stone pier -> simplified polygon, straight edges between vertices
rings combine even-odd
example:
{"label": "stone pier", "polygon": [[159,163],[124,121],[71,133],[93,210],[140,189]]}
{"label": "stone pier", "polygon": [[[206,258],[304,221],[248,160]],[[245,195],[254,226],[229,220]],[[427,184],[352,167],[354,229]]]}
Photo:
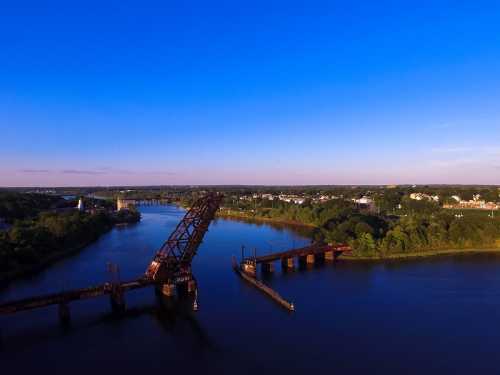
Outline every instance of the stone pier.
{"label": "stone pier", "polygon": [[126,307],[124,294],[123,290],[119,287],[115,287],[110,296],[110,301],[112,309],[113,312],[118,313],[122,313],[125,311]]}
{"label": "stone pier", "polygon": [[197,287],[196,282],[196,281],[192,279],[187,282],[187,291],[188,293],[192,293],[195,292]]}
{"label": "stone pier", "polygon": [[315,255],[313,254],[308,254],[306,257],[306,264],[314,264],[315,262]]}
{"label": "stone pier", "polygon": [[328,261],[332,261],[336,258],[335,257],[333,249],[332,251],[326,251],[324,254],[325,260]]}
{"label": "stone pier", "polygon": [[267,273],[273,273],[274,271],[274,264],[273,262],[270,262],[266,263],[262,263],[261,268],[262,266],[262,272]]}
{"label": "stone pier", "polygon": [[166,284],[160,284],[157,286],[157,290],[159,293],[160,294],[167,297],[173,297],[175,293],[175,284],[172,284],[168,283]]}
{"label": "stone pier", "polygon": [[70,313],[69,305],[66,303],[60,303],[58,313],[59,311],[59,318],[62,324],[67,324],[69,323],[71,318]]}
{"label": "stone pier", "polygon": [[281,261],[282,269],[285,270],[293,270],[295,266],[293,257],[289,257],[291,258],[282,258]]}
{"label": "stone pier", "polygon": [[299,256],[299,262],[302,264],[309,265],[313,265],[315,262],[315,258],[314,254],[309,254],[305,255]]}

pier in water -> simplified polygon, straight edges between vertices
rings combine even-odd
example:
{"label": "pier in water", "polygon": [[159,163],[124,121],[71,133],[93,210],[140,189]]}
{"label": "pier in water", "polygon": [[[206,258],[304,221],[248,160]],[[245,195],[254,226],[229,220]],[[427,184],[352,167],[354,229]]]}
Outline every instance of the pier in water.
{"label": "pier in water", "polygon": [[[107,298],[76,302],[72,306],[72,320],[68,327],[60,326],[56,306],[0,318],[3,344],[0,354],[1,369],[7,373],[85,373],[111,371],[118,374],[156,372],[208,373],[304,373],[311,370],[320,373],[472,373],[497,373],[500,365],[497,349],[500,333],[497,322],[500,311],[500,257],[493,255],[472,255],[386,263],[351,262],[339,260],[333,263],[296,268],[293,272],[282,272],[278,261],[274,273],[265,276],[265,283],[281,294],[293,300],[296,311],[292,315],[236,276],[231,267],[231,255],[239,255],[242,244],[263,254],[308,244],[307,234],[296,228],[218,219],[212,223],[193,263],[193,272],[197,279],[199,291],[199,312],[193,312],[189,302],[169,306],[168,301],[155,295],[152,289],[138,289],[127,294],[127,311],[120,319],[112,315]],[[0,292],[0,302],[107,282],[106,262],[119,264],[121,278],[127,280],[141,275],[160,245],[183,216],[184,211],[174,206],[141,206],[143,218],[139,224],[114,229],[77,255],[59,262],[31,278],[14,282]]]}

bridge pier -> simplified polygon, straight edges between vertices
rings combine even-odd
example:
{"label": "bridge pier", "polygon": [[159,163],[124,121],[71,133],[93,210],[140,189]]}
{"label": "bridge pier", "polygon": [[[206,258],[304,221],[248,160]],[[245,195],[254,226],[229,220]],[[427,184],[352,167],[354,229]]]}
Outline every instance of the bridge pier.
{"label": "bridge pier", "polygon": [[110,300],[112,311],[115,313],[123,313],[126,309],[125,299],[123,290],[118,286],[114,288],[114,289],[110,295]]}
{"label": "bridge pier", "polygon": [[295,265],[294,264],[294,258],[292,257],[288,258],[282,258],[281,260],[282,270],[286,271],[291,270],[293,270]]}
{"label": "bridge pier", "polygon": [[71,319],[69,306],[68,304],[63,302],[59,304],[58,312],[60,321],[63,324],[69,324],[69,323]]}
{"label": "bridge pier", "polygon": [[305,255],[299,256],[299,262],[306,265],[313,265],[315,262],[315,255],[313,254],[309,254]]}
{"label": "bridge pier", "polygon": [[192,279],[187,282],[187,292],[190,293],[194,293],[196,291],[197,287],[196,281],[193,279]]}
{"label": "bridge pier", "polygon": [[327,251],[324,253],[324,257],[326,261],[331,261],[335,260],[335,255],[333,250],[329,251]]}
{"label": "bridge pier", "polygon": [[158,295],[159,294],[168,297],[173,297],[175,294],[175,284],[171,283],[168,283],[164,284],[157,284],[155,288]]}
{"label": "bridge pier", "polygon": [[267,273],[273,273],[274,271],[274,263],[272,262],[265,262],[267,263],[262,263],[261,266],[262,272]]}
{"label": "bridge pier", "polygon": [[314,264],[315,262],[315,255],[313,254],[308,254],[306,257],[306,264]]}

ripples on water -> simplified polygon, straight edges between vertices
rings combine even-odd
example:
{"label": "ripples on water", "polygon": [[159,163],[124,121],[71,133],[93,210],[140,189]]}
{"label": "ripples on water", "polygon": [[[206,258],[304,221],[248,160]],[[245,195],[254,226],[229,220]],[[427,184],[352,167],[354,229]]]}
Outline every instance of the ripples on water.
{"label": "ripples on water", "polygon": [[[71,303],[72,323],[66,330],[58,324],[56,307],[0,318],[4,346],[0,354],[2,372],[82,373],[112,371],[118,373],[168,372],[269,373],[302,373],[314,371],[318,373],[468,373],[475,371],[497,374],[500,364],[496,350],[500,335],[496,328],[500,310],[500,257],[492,255],[445,257],[414,261],[383,263],[357,263],[339,262],[283,274],[276,263],[276,273],[265,281],[296,305],[297,312],[291,315],[235,276],[230,267],[231,255],[239,255],[241,244],[267,252],[308,243],[308,238],[288,228],[219,219],[212,224],[194,262],[193,268],[199,284],[200,312],[192,313],[189,301],[169,306],[150,289],[134,291],[126,295],[128,312],[120,319],[111,316],[108,298]],[[76,256],[62,261],[30,279],[15,282],[0,292],[0,301],[100,283],[107,280],[105,264],[109,261],[119,264],[122,279],[134,278],[142,274],[154,253],[182,217],[184,212],[173,206],[143,207],[143,219],[140,224],[115,229]]]}

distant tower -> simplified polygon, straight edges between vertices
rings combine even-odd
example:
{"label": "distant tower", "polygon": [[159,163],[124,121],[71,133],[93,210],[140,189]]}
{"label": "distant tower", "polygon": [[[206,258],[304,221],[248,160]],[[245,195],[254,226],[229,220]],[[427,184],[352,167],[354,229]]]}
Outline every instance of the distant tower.
{"label": "distant tower", "polygon": [[84,202],[83,204],[83,199],[80,197],[78,202],[77,209],[81,212],[85,211]]}

